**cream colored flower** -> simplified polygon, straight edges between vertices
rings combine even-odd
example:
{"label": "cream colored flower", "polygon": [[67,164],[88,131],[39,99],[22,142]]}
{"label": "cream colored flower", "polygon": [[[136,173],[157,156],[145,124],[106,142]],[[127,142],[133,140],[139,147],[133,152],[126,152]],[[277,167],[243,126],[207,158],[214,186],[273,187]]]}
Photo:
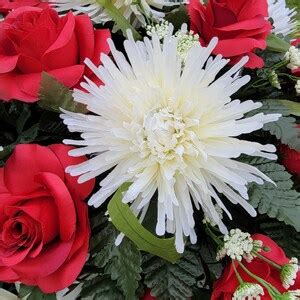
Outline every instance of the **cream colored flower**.
{"label": "cream colored flower", "polygon": [[296,30],[297,22],[293,17],[297,14],[296,8],[290,9],[288,7],[285,0],[268,0],[268,6],[269,18],[271,18],[273,22],[273,26],[272,33],[276,34],[277,35],[281,35],[286,36],[292,33]]}
{"label": "cream colored flower", "polygon": [[265,123],[278,120],[280,115],[259,113],[251,117],[243,117],[246,113],[260,107],[261,103],[254,102],[250,100],[242,102],[231,98],[238,90],[250,80],[250,76],[240,76],[240,70],[248,60],[247,56],[229,70],[218,75],[229,62],[219,55],[214,58],[210,56],[218,41],[215,37],[206,48],[197,44],[188,51],[184,66],[177,51],[178,37],[174,36],[165,40],[162,45],[158,36],[154,34],[151,39],[147,38],[142,41],[134,41],[132,34],[128,32],[129,39],[125,41],[124,46],[129,62],[123,53],[117,51],[112,41],[109,41],[113,59],[106,55],[101,56],[102,65],[98,67],[86,60],[87,64],[103,83],[100,87],[88,79],[82,86],[87,92],[75,90],[74,95],[75,101],[86,104],[91,114],[86,115],[64,111],[62,117],[71,132],[80,132],[82,140],[65,140],[64,143],[83,147],[70,151],[69,155],[76,156],[92,154],[91,158],[82,164],[68,167],[66,171],[74,176],[79,176],[79,182],[84,182],[111,169],[109,174],[100,183],[100,189],[89,199],[89,204],[98,207],[125,182],[132,182],[128,191],[124,193],[123,202],[130,204],[134,214],[143,220],[153,195],[158,191],[156,233],[163,236],[166,232],[175,234],[177,252],[184,252],[184,237],[190,237],[192,243],[196,242],[194,215],[194,208],[203,210],[219,227],[225,234],[227,230],[215,208],[214,203],[218,204],[231,219],[230,213],[218,195],[223,194],[233,203],[242,205],[253,217],[257,212],[248,202],[247,186],[251,182],[262,184],[270,179],[253,166],[234,160],[242,154],[276,159],[274,145],[265,145],[240,139],[239,135],[248,133],[262,128]]}

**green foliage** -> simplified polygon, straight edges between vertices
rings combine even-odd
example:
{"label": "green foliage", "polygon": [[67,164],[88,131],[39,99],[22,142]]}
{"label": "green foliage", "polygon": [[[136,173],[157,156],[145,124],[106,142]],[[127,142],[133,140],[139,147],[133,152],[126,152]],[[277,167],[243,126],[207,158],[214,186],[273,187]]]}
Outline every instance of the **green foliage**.
{"label": "green foliage", "polygon": [[189,299],[193,294],[193,289],[196,288],[197,280],[203,273],[202,265],[198,255],[200,249],[196,248],[187,247],[181,259],[173,264],[153,255],[149,254],[144,255],[143,260],[143,272],[145,275],[145,283],[151,290],[152,295],[156,297],[159,300],[182,300]]}
{"label": "green foliage", "polygon": [[117,229],[121,231],[131,240],[137,245],[138,249],[148,252],[161,257],[173,263],[177,261],[180,257],[176,250],[174,245],[175,241],[174,237],[166,239],[156,237],[152,233],[142,226],[128,205],[122,202],[122,193],[127,190],[130,184],[123,184],[118,190],[110,201],[108,205],[108,211],[114,225]]}
{"label": "green foliage", "polygon": [[263,102],[263,106],[259,109],[254,111],[256,113],[260,112],[269,113],[278,113],[283,115],[278,121],[265,124],[263,130],[268,132],[273,135],[284,144],[289,146],[291,148],[300,151],[300,146],[299,129],[295,126],[297,126],[295,118],[289,117],[290,113],[290,109],[278,100],[274,99],[270,99]]}
{"label": "green foliage", "polygon": [[294,228],[276,220],[267,218],[263,216],[259,221],[261,230],[271,238],[283,248],[285,252],[288,257],[300,257],[300,233],[295,230]]}
{"label": "green foliage", "polygon": [[19,296],[20,298],[27,297],[26,299],[29,300],[56,300],[56,295],[55,293],[51,294],[44,294],[38,287],[34,287],[22,285],[20,287]]}
{"label": "green foliage", "polygon": [[98,274],[97,277],[90,279],[86,280],[84,284],[83,288],[81,292],[81,296],[83,299],[86,297],[91,300],[99,300],[97,299],[106,300],[123,300],[124,296],[121,291],[117,286],[115,281],[110,278],[110,276],[103,274]]}
{"label": "green foliage", "polygon": [[199,252],[201,259],[203,265],[206,266],[208,273],[206,277],[209,275],[210,278],[206,278],[213,280],[217,278],[221,275],[223,268],[222,264],[216,260],[217,253],[216,252],[216,246],[211,244],[208,240],[204,239],[205,242],[202,242],[200,246]]}
{"label": "green foliage", "polygon": [[[136,298],[136,292],[141,278],[140,274],[142,271],[141,267],[142,259],[141,253],[131,241],[126,238],[125,237],[119,246],[115,246],[115,240],[118,234],[115,228],[104,217],[100,217],[95,225],[94,232],[98,230],[100,232],[94,234],[91,243],[91,250],[92,256],[91,263],[99,269],[99,272],[94,279],[95,288],[90,290],[95,290],[95,293],[91,292],[88,294],[94,297],[101,294],[104,300],[104,294],[106,293],[108,297],[113,297],[109,295],[114,291],[106,290],[105,282],[110,282],[111,285],[117,286],[115,297],[119,294],[123,295],[123,299],[132,300]],[[91,282],[87,281],[84,286],[86,293],[88,293]],[[110,299],[119,299],[117,298],[107,298]]]}
{"label": "green foliage", "polygon": [[249,201],[256,209],[257,207],[260,214],[267,214],[269,217],[278,219],[279,221],[283,221],[285,224],[293,226],[298,231],[300,231],[300,195],[293,187],[293,182],[291,179],[291,175],[287,172],[283,166],[277,163],[268,161],[268,160],[261,158],[255,158],[248,162],[256,167],[274,181],[276,185],[270,183],[266,183],[262,185],[252,184],[249,189]]}
{"label": "green foliage", "polygon": [[81,104],[74,101],[71,91],[61,83],[57,80],[45,72],[43,72],[41,82],[39,94],[40,99],[38,103],[43,109],[52,111],[56,112],[60,112],[60,107],[70,111],[77,112],[86,112],[85,106]]}
{"label": "green foliage", "polygon": [[267,38],[267,44],[268,50],[281,53],[285,53],[289,50],[290,46],[290,44],[284,40],[273,34],[270,34]]}

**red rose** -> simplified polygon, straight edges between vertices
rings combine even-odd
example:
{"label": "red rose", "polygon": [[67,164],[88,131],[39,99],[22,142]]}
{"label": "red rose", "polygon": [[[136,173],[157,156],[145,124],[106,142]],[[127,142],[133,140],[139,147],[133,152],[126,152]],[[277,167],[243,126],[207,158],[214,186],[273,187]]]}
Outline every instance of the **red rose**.
{"label": "red rose", "polygon": [[[220,279],[216,281],[212,295],[211,300],[232,300],[233,295],[239,284],[235,273],[232,265],[230,262],[225,269]],[[280,274],[278,270],[271,266],[267,263],[259,259],[255,259],[250,263],[243,261],[244,266],[253,273],[271,284],[281,293],[288,291],[283,288],[280,278]],[[260,253],[267,258],[275,262],[280,265],[284,265],[289,262],[289,258],[287,258],[284,252],[273,240],[266,236],[260,234],[256,234],[251,237],[257,240],[261,240],[265,246],[271,249],[268,253],[263,251]],[[247,274],[238,264],[236,267],[238,272],[241,276],[244,281],[247,282],[258,283],[254,279]],[[297,277],[296,282],[289,290],[295,290],[300,288],[300,275],[299,272]],[[272,300],[266,289],[264,287],[264,296],[261,297],[262,300]]]}
{"label": "red rose", "polygon": [[266,39],[272,27],[270,23],[265,17],[268,16],[268,6],[266,0],[209,0],[207,5],[201,4],[199,0],[191,0],[188,8],[191,21],[191,29],[200,35],[200,41],[202,45],[206,46],[209,42],[215,36],[219,38],[219,42],[213,52],[215,54],[222,54],[225,58],[230,58],[232,63],[236,62],[246,55],[250,58],[246,66],[250,68],[260,68],[264,66],[264,61],[254,53],[256,49],[266,49]]}
{"label": "red rose", "polygon": [[155,300],[156,298],[151,295],[151,290],[149,289],[147,289],[145,294],[142,299],[145,300]]}
{"label": "red rose", "polygon": [[100,52],[108,53],[109,49],[106,41],[110,34],[109,30],[104,29],[100,30],[94,30],[92,23],[89,17],[85,15],[76,16],[70,12],[65,16],[59,17],[56,11],[50,8],[44,9],[33,7],[22,7],[11,12],[0,24],[0,99],[6,100],[17,99],[26,102],[32,102],[37,101],[39,86],[42,72],[45,71],[56,78],[69,88],[76,86],[81,80],[84,74],[88,75],[90,72],[83,62],[85,58],[90,58],[97,66],[100,62]]}
{"label": "red rose", "polygon": [[11,11],[20,7],[29,6],[35,6],[39,7],[44,8],[48,7],[48,4],[46,2],[42,2],[38,0],[16,0],[12,1],[8,0],[0,0],[0,13],[5,14],[5,15]]}
{"label": "red rose", "polygon": [[282,154],[282,162],[285,167],[288,171],[289,172],[293,174],[300,175],[300,152],[297,151],[293,149],[291,149],[287,146],[285,145],[281,145],[280,147],[280,151]]}
{"label": "red rose", "polygon": [[0,282],[14,282],[19,281],[27,285],[38,286],[44,293],[51,293],[65,288],[73,283],[81,271],[87,257],[90,233],[87,204],[83,201],[92,191],[94,184],[93,180],[83,184],[78,184],[76,178],[70,176],[64,172],[66,166],[81,163],[85,159],[69,157],[68,152],[72,147],[61,145],[53,145],[46,147],[33,144],[29,145],[18,145],[6,163],[5,167],[0,168]]}

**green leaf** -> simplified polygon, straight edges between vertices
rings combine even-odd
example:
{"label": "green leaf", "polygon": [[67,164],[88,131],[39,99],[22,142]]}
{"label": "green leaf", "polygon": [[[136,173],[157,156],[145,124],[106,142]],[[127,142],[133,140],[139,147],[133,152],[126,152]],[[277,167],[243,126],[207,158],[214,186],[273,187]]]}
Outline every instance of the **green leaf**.
{"label": "green leaf", "polygon": [[40,100],[38,102],[39,106],[46,110],[54,111],[59,113],[61,108],[74,112],[82,112],[82,113],[86,112],[86,108],[84,105],[73,100],[72,92],[65,86],[53,77],[47,73],[43,71],[40,88],[39,95]]}
{"label": "green leaf", "polygon": [[39,289],[40,288],[21,285],[19,295],[19,297],[27,297],[25,296],[29,297],[25,299],[29,300],[57,300],[56,295],[55,293],[51,294],[45,294]]}
{"label": "green leaf", "polygon": [[292,257],[299,257],[300,253],[300,233],[296,231],[293,227],[287,225],[281,222],[263,216],[257,221],[260,222],[260,229],[277,243],[283,248],[287,256]]}
{"label": "green leaf", "polygon": [[30,286],[27,286],[22,284],[20,285],[19,296],[21,298],[23,298],[27,296],[33,291],[34,287]]}
{"label": "green leaf", "polygon": [[107,224],[98,234],[94,234],[91,244],[91,252],[95,253],[92,259],[92,263],[100,269],[104,275],[109,275],[124,295],[126,299],[131,300],[136,298],[135,294],[138,287],[138,283],[141,279],[140,274],[142,271],[141,267],[142,259],[140,252],[132,242],[125,237],[119,246],[115,246],[115,240],[118,234],[116,230],[111,223],[104,223],[100,222],[100,226]]}
{"label": "green leaf", "polygon": [[150,254],[146,254],[143,259],[143,272],[146,276],[144,281],[147,287],[151,289],[151,294],[159,300],[183,300],[190,299],[193,294],[193,289],[196,288],[197,280],[203,273],[201,262],[198,256],[198,251],[193,250],[187,246],[182,258],[174,264],[171,263]]}
{"label": "green leaf", "polygon": [[174,246],[175,242],[174,238],[170,238],[166,239],[159,238],[154,235],[149,231],[142,226],[139,221],[133,213],[128,205],[122,202],[122,193],[127,190],[130,184],[123,184],[118,190],[110,201],[108,205],[108,211],[114,225],[118,230],[122,232],[131,240],[136,244],[139,249],[153,254],[163,258],[168,261],[173,263],[177,261],[180,257],[176,250]]}
{"label": "green leaf", "polygon": [[80,295],[83,298],[87,297],[88,299],[93,300],[124,300],[124,296],[120,290],[116,285],[116,281],[111,280],[111,278],[107,275],[102,275],[104,274],[100,275],[95,278],[85,281]]}
{"label": "green leaf", "polygon": [[267,214],[269,217],[278,219],[279,221],[283,221],[285,224],[293,226],[298,231],[300,231],[300,193],[293,189],[293,182],[291,179],[291,175],[287,172],[283,166],[277,163],[268,161],[268,160],[261,158],[255,158],[247,162],[256,167],[273,180],[276,184],[276,186],[270,183],[266,183],[262,185],[252,184],[249,188],[249,201],[256,209],[257,207],[260,214]]}
{"label": "green leaf", "polygon": [[202,260],[203,264],[205,264],[209,270],[211,277],[218,278],[219,278],[223,270],[223,266],[222,266],[221,262],[217,261],[216,258],[217,254],[216,252],[216,248],[207,241],[205,242],[207,243],[201,243],[199,252]]}
{"label": "green leaf", "polygon": [[300,117],[300,103],[298,102],[296,102],[288,100],[279,100],[280,102],[281,103],[288,108],[290,114],[292,114],[292,115]]}
{"label": "green leaf", "polygon": [[280,52],[280,53],[284,53],[288,51],[290,47],[290,44],[284,40],[273,34],[270,34],[267,38],[267,47],[269,51]]}
{"label": "green leaf", "polygon": [[291,148],[300,151],[300,146],[299,129],[295,126],[297,126],[295,118],[289,117],[290,111],[288,107],[281,103],[279,99],[269,99],[263,101],[263,106],[250,114],[254,114],[261,112],[268,113],[277,113],[282,114],[278,121],[265,124],[263,128],[264,131],[268,131],[272,135],[273,135],[284,144],[289,146]]}

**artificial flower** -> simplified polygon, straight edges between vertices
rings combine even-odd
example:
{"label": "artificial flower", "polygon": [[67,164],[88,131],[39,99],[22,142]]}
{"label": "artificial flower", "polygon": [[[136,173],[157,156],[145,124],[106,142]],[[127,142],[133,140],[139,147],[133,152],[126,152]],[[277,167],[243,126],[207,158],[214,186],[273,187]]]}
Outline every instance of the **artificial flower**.
{"label": "artificial flower", "polygon": [[296,281],[298,270],[299,272],[298,259],[294,257],[288,262],[288,263],[283,266],[280,274],[280,277],[283,284],[284,288],[288,289],[295,284],[295,279]]}
{"label": "artificial flower", "polygon": [[51,293],[59,291],[69,286],[75,281],[87,259],[90,233],[87,205],[84,201],[93,189],[94,184],[93,180],[81,185],[77,183],[75,178],[64,173],[64,168],[69,164],[85,162],[85,158],[70,158],[67,153],[73,148],[60,144],[52,145],[47,147],[34,144],[18,145],[4,166],[0,171],[0,282],[20,282],[32,286],[38,286],[44,293]]}
{"label": "artificial flower", "polygon": [[219,37],[219,42],[213,51],[214,54],[221,54],[225,57],[231,59],[231,63],[235,63],[245,55],[249,56],[249,60],[245,66],[251,68],[262,68],[265,62],[255,53],[257,49],[263,50],[267,47],[266,39],[272,28],[270,23],[266,18],[268,15],[268,7],[266,1],[256,0],[251,1],[247,0],[231,1],[233,0],[208,0],[207,4],[203,4],[198,0],[191,0],[188,6],[188,9],[191,21],[191,29],[200,36],[200,41],[202,45],[207,45],[214,36]]}
{"label": "artificial flower", "polygon": [[287,36],[291,34],[296,30],[297,22],[293,17],[297,14],[296,8],[290,9],[288,7],[286,3],[286,0],[268,0],[268,16],[271,20],[273,26],[272,33],[278,35]]}
{"label": "artificial flower", "polygon": [[48,4],[49,3],[38,0],[0,0],[0,13],[5,15],[11,11],[16,9],[20,7],[28,6],[32,6],[44,8],[48,7]]}
{"label": "artificial flower", "polygon": [[[146,24],[144,14],[148,17],[152,17],[155,19],[162,19],[165,15],[160,11],[164,5],[168,5],[168,1],[160,0],[142,0],[138,1],[130,0],[113,0],[112,2],[115,7],[119,10],[126,19],[131,19],[134,15],[134,19],[133,21],[135,25],[140,24]],[[93,0],[48,0],[58,12],[65,12],[70,10],[74,10],[76,14],[86,14],[96,23],[104,23],[111,20],[111,18],[109,14],[101,4],[99,1]]]}
{"label": "artificial flower", "polygon": [[261,241],[252,239],[249,233],[243,232],[239,229],[232,229],[228,234],[224,236],[224,243],[219,251],[217,255],[217,261],[223,258],[228,255],[231,259],[235,259],[239,261],[243,258],[250,262],[256,255],[256,252],[261,252],[262,243]]}
{"label": "artificial flower", "polygon": [[42,72],[46,72],[61,82],[67,87],[71,88],[77,85],[84,75],[90,75],[83,62],[86,57],[90,58],[96,65],[100,63],[99,58],[101,52],[108,53],[109,49],[106,40],[110,35],[109,30],[103,29],[94,30],[92,23],[88,16],[74,16],[70,11],[66,16],[60,17],[55,10],[49,8],[43,9],[36,7],[23,7],[12,11],[0,24],[0,99],[7,101],[14,99],[20,100],[26,102],[34,102],[38,100],[38,92],[41,80]]}
{"label": "artificial flower", "polygon": [[257,215],[255,209],[248,203],[247,186],[250,181],[262,184],[270,179],[253,166],[234,160],[242,154],[276,159],[275,147],[239,139],[239,135],[260,129],[266,123],[276,120],[281,116],[277,114],[265,115],[261,113],[243,119],[244,114],[261,106],[261,104],[250,100],[243,102],[230,98],[238,89],[249,81],[249,76],[239,76],[239,71],[249,59],[245,58],[222,75],[215,77],[229,61],[218,56],[214,58],[209,56],[217,43],[217,39],[213,39],[207,47],[195,46],[188,53],[183,67],[177,52],[178,38],[174,36],[165,40],[162,47],[158,35],[152,35],[152,40],[145,38],[144,42],[135,42],[129,31],[129,38],[124,44],[129,61],[115,47],[111,39],[109,42],[114,61],[103,53],[101,59],[103,66],[96,67],[90,60],[86,60],[87,64],[105,85],[99,86],[89,80],[81,85],[87,92],[75,90],[74,100],[85,104],[91,113],[86,115],[64,111],[62,117],[71,132],[81,132],[82,140],[63,140],[67,144],[71,144],[85,147],[70,151],[69,155],[76,156],[94,154],[90,160],[78,165],[69,166],[65,171],[74,176],[80,175],[79,182],[84,182],[112,169],[111,173],[100,182],[101,189],[89,199],[89,204],[98,207],[125,182],[133,182],[125,194],[122,202],[131,204],[132,211],[142,219],[154,194],[158,191],[156,234],[163,235],[167,232],[175,234],[176,247],[179,252],[184,251],[184,238],[189,236],[192,242],[196,242],[196,235],[194,230],[193,203],[196,209],[202,208],[224,233],[227,230],[214,206],[214,201],[231,217],[230,213],[226,208],[216,192],[222,193],[233,203],[242,205],[253,216]]}
{"label": "artificial flower", "polygon": [[[295,284],[288,290],[283,287],[280,275],[280,271],[276,268],[259,258],[255,258],[249,263],[246,261],[242,261],[245,267],[251,272],[276,288],[281,294],[279,299],[298,299],[296,298],[286,298],[291,296],[296,290],[300,288],[300,274],[298,271]],[[215,283],[212,295],[211,300],[232,300],[234,293],[239,288],[240,284],[239,280],[238,280],[232,263],[230,262],[226,267],[222,275]],[[263,255],[266,258],[282,266],[289,263],[290,259],[285,254],[282,248],[277,245],[273,240],[266,236],[261,234],[256,234],[252,236],[252,240],[261,240],[264,246],[259,254]],[[237,272],[238,272],[244,282],[258,284],[257,281],[243,270],[238,263],[235,263]],[[264,300],[273,300],[269,294],[265,287],[263,287],[264,291],[264,295],[259,299]]]}
{"label": "artificial flower", "polygon": [[282,157],[282,164],[284,165],[288,172],[292,173],[290,174],[300,175],[300,152],[299,152],[296,150],[290,148],[286,145],[281,145],[279,148],[280,153],[281,151]]}
{"label": "artificial flower", "polygon": [[249,283],[243,282],[245,283],[241,283],[234,293],[233,296],[232,300],[242,300],[251,299],[258,300],[264,295],[264,291],[262,286],[258,284],[253,283]]}

